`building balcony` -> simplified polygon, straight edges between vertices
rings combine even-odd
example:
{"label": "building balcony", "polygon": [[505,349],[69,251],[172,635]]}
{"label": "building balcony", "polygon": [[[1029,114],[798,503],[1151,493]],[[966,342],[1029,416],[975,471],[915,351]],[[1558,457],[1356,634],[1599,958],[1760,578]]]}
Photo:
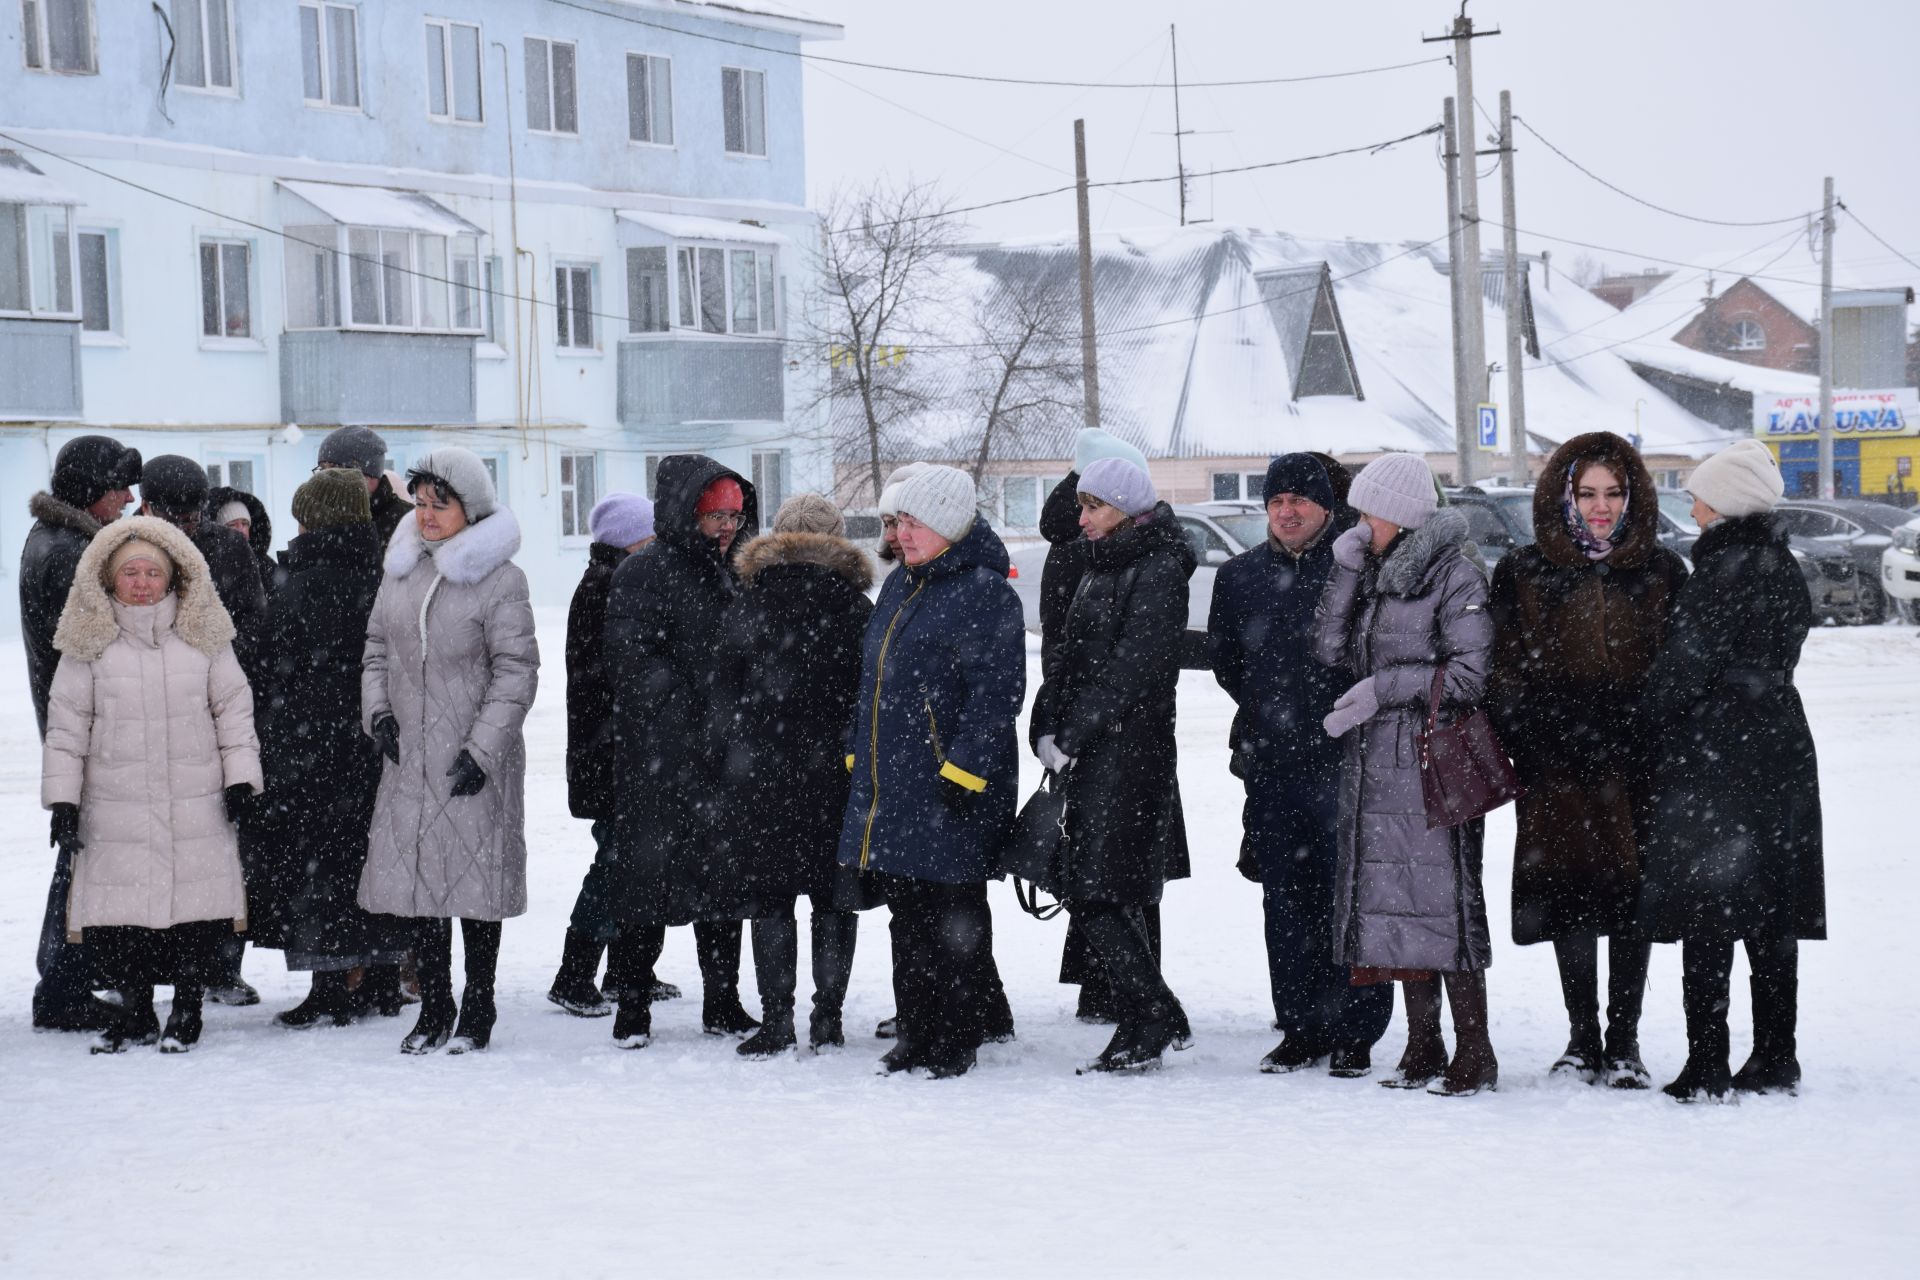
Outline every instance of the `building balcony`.
{"label": "building balcony", "polygon": [[471,424],[476,421],[476,338],[462,335],[344,330],[304,330],[284,332],[279,342],[283,421],[303,425],[433,426]]}
{"label": "building balcony", "polygon": [[0,319],[0,420],[79,419],[82,409],[80,325],[79,321],[7,317]]}
{"label": "building balcony", "polygon": [[626,338],[618,344],[618,417],[622,426],[630,429],[669,426],[686,422],[779,421],[784,420],[784,346],[776,341],[661,337]]}

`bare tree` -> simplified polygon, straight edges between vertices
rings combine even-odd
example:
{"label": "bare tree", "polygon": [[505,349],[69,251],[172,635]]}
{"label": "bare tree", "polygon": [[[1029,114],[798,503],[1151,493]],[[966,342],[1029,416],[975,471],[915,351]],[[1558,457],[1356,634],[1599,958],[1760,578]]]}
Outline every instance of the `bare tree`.
{"label": "bare tree", "polygon": [[931,184],[912,182],[896,187],[882,181],[862,190],[835,192],[826,208],[815,276],[824,295],[813,309],[812,345],[831,370],[826,389],[837,473],[865,471],[874,502],[879,499],[895,426],[930,405],[933,392],[910,359],[914,339],[922,335],[942,293],[938,261],[954,244],[960,229],[944,195]]}
{"label": "bare tree", "polygon": [[1025,260],[1015,256],[997,288],[974,300],[973,318],[977,347],[970,376],[970,409],[979,416],[980,432],[969,469],[977,485],[992,456],[1014,450],[1022,438],[1080,410],[1079,304],[1073,289],[1074,280],[1054,256]]}
{"label": "bare tree", "polygon": [[1606,274],[1603,266],[1589,254],[1582,252],[1574,257],[1570,265],[1565,271],[1565,275],[1576,284],[1584,288],[1589,288],[1600,281]]}

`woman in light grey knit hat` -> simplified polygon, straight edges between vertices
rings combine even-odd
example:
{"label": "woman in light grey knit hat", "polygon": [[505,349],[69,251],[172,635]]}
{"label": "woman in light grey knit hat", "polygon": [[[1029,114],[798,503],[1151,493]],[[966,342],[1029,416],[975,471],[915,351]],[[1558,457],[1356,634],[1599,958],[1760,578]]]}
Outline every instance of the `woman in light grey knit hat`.
{"label": "woman in light grey knit hat", "polygon": [[[1406,1051],[1387,1085],[1458,1097],[1496,1087],[1497,1064],[1490,1041],[1484,971],[1492,958],[1481,878],[1483,821],[1429,831],[1414,744],[1424,729],[1436,673],[1441,681],[1441,718],[1449,720],[1469,714],[1483,698],[1493,643],[1486,578],[1467,554],[1467,524],[1460,512],[1442,508],[1426,462],[1414,454],[1389,454],[1364,467],[1348,497],[1364,518],[1333,543],[1335,565],[1318,608],[1314,653],[1323,664],[1345,670],[1355,681],[1324,722],[1329,736],[1347,738],[1341,782],[1333,941],[1335,962],[1351,966],[1355,982],[1401,981],[1405,993],[1409,1031]],[[1442,978],[1452,1005],[1457,1045],[1450,1062],[1440,1033]]]}

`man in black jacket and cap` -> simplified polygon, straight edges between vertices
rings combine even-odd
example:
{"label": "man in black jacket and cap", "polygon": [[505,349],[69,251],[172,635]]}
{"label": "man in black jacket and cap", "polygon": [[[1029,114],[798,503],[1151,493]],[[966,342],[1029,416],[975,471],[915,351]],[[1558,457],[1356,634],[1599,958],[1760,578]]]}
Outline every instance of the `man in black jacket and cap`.
{"label": "man in black jacket and cap", "polygon": [[[35,520],[23,547],[19,579],[22,632],[28,660],[30,690],[40,734],[44,737],[51,684],[60,657],[52,642],[79,560],[99,528],[120,517],[142,475],[141,453],[103,435],[86,435],[67,442],[58,453],[49,489],[33,494],[28,507]],[[63,851],[57,856],[36,959],[40,978],[32,999],[33,1026],[41,1030],[97,1031],[108,1025],[117,1011],[92,995],[93,970],[84,945],[66,942],[66,904],[71,881],[71,857]]]}
{"label": "man in black jacket and cap", "polygon": [[1260,1063],[1263,1072],[1287,1073],[1330,1060],[1330,1074],[1351,1078],[1369,1073],[1371,1045],[1384,1033],[1392,1015],[1392,984],[1352,987],[1346,970],[1332,963],[1332,923],[1341,745],[1322,730],[1322,721],[1348,682],[1311,656],[1315,609],[1330,574],[1334,538],[1358,519],[1338,496],[1343,491],[1317,456],[1294,452],[1271,461],[1262,487],[1268,519],[1267,541],[1230,560],[1216,575],[1206,638],[1214,677],[1239,707],[1229,736],[1233,771],[1246,782],[1241,873],[1262,884],[1274,1018],[1285,1039]]}
{"label": "man in black jacket and cap", "polygon": [[398,525],[412,510],[411,502],[396,494],[386,473],[388,448],[384,438],[370,428],[363,426],[345,426],[330,432],[322,441],[318,452],[317,469],[344,469],[356,471],[364,478],[369,495],[374,527],[384,547]]}

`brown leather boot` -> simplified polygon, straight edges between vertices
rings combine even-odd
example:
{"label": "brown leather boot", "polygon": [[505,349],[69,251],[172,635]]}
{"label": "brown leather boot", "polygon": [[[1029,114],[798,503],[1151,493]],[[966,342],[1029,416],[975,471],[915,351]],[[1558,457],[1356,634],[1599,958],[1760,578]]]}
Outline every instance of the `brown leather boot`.
{"label": "brown leather boot", "polygon": [[1444,975],[1455,1031],[1456,1051],[1443,1077],[1428,1086],[1428,1092],[1439,1096],[1466,1097],[1497,1089],[1498,1065],[1489,1035],[1486,981],[1484,971],[1452,973]]}
{"label": "brown leather boot", "polygon": [[1406,1047],[1395,1071],[1380,1082],[1383,1087],[1406,1089],[1422,1088],[1440,1075],[1447,1068],[1447,1055],[1440,1024],[1440,978],[1435,977],[1420,981],[1406,981],[1401,984],[1407,1013],[1408,1034]]}

